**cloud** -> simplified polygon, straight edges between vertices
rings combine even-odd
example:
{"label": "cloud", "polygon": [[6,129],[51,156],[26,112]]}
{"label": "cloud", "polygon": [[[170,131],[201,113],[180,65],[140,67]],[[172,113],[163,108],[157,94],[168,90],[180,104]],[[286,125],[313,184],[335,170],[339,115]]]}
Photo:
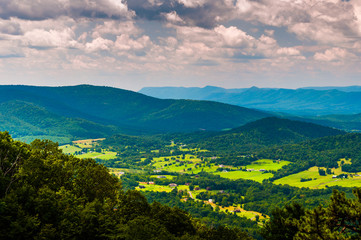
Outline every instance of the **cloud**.
{"label": "cloud", "polygon": [[52,48],[61,47],[66,48],[75,46],[76,42],[73,38],[75,37],[74,32],[69,28],[67,28],[60,31],[54,30],[49,30],[49,31],[42,29],[35,29],[31,31],[25,33],[22,40],[24,45],[31,47],[40,48]]}
{"label": "cloud", "polygon": [[95,38],[92,42],[86,43],[85,48],[86,51],[90,52],[101,51],[105,51],[110,50],[114,43],[110,40],[101,38],[102,37]]}
{"label": "cloud", "polygon": [[22,31],[20,26],[21,25],[17,23],[10,20],[1,20],[0,18],[0,33],[12,35],[18,35],[22,33]]}
{"label": "cloud", "polygon": [[186,7],[193,8],[202,6],[208,1],[204,0],[177,0],[177,2],[182,4]]}
{"label": "cloud", "polygon": [[227,28],[222,25],[220,25],[214,29],[215,33],[216,33],[220,35],[223,41],[225,46],[234,47],[250,47],[254,41],[254,38],[248,35],[243,31],[233,26]]}
{"label": "cloud", "polygon": [[330,48],[332,49],[327,49],[325,52],[321,53],[317,53],[314,55],[314,59],[320,61],[328,62],[332,62],[348,60],[352,60],[356,58],[357,57],[353,54],[344,49],[338,48]]}
{"label": "cloud", "polygon": [[[196,26],[206,28],[213,28],[223,21],[229,20],[235,10],[235,6],[232,1],[228,0],[160,0],[156,1],[142,0],[134,0],[132,1],[128,1],[128,5],[129,9],[134,10],[137,16],[143,18],[150,20],[161,20],[169,14],[176,15],[183,20],[178,23],[189,25],[187,26]],[[174,18],[164,18],[173,22]]]}
{"label": "cloud", "polygon": [[92,37],[95,38],[102,36],[109,35],[119,35],[123,34],[132,35],[137,35],[141,33],[141,30],[135,26],[134,21],[122,21],[112,20],[108,20],[97,24],[95,28],[92,31]]}
{"label": "cloud", "polygon": [[169,13],[164,13],[163,15],[167,21],[173,24],[183,24],[185,23],[183,19],[181,19],[175,11],[173,11]]}
{"label": "cloud", "polygon": [[290,33],[294,33],[299,39],[304,40],[315,41],[319,43],[332,44],[354,41],[354,38],[361,38],[360,1],[318,0],[296,1],[284,1],[262,0],[258,1],[248,0],[238,0],[236,4],[238,14],[234,17],[245,21],[277,27],[286,27]]}
{"label": "cloud", "polygon": [[39,0],[35,1],[21,0],[5,0],[0,2],[0,18],[7,19],[11,17],[14,17],[22,19],[35,20],[41,20],[61,17],[62,16],[67,16],[75,19],[84,17],[89,18],[119,19],[132,17],[133,13],[128,10],[126,3],[121,0]]}

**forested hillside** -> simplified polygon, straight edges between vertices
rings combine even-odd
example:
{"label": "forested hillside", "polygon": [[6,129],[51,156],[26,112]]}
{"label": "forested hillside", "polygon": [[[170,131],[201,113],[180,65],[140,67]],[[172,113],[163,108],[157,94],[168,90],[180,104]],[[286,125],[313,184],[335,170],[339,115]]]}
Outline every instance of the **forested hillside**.
{"label": "forested hillside", "polygon": [[[80,132],[88,131],[90,136],[99,135],[100,132],[104,132],[103,136],[107,136],[108,131],[114,131],[129,134],[143,134],[167,132],[187,132],[199,130],[220,130],[240,126],[244,124],[271,115],[260,111],[214,102],[205,101],[173,100],[163,100],[150,97],[137,93],[116,88],[85,85],[65,87],[6,86],[0,86],[0,113],[4,122],[2,130],[8,130],[17,137],[26,136],[30,133],[35,133],[43,135],[50,135],[44,131],[44,126],[50,126],[49,131],[56,135],[65,136],[51,126],[66,120],[65,132],[74,131],[73,136],[84,137]],[[19,125],[19,129],[13,129],[16,121]],[[86,130],[86,123],[94,126]],[[32,130],[26,131],[24,126],[28,126]],[[14,119],[13,123],[5,119]],[[40,121],[38,116],[43,116]]]}
{"label": "forested hillside", "polygon": [[62,143],[69,143],[72,139],[91,138],[95,138],[109,136],[121,131],[121,129],[115,126],[109,126],[100,124],[83,119],[66,117],[53,113],[42,107],[40,107],[35,104],[17,100],[14,100],[0,103],[0,131],[8,131],[11,133],[12,137],[22,139],[30,142],[36,138],[49,139]]}
{"label": "forested hillside", "polygon": [[302,171],[314,166],[329,168],[337,167],[339,159],[350,159],[351,163],[342,164],[342,170],[346,172],[357,172],[361,171],[361,134],[355,133],[349,133],[349,134],[325,137],[303,142],[302,143],[285,145],[269,148],[262,149],[256,154],[260,157],[271,157],[275,159],[287,159],[294,163],[286,166],[275,174],[274,178],[278,178]]}
{"label": "forested hillside", "polygon": [[195,133],[175,135],[169,135],[168,139],[175,139],[193,146],[218,152],[226,151],[231,152],[231,151],[236,152],[243,151],[247,152],[268,146],[294,143],[321,137],[345,134],[345,132],[340,130],[311,123],[278,118],[274,117],[264,118],[224,132],[215,132]]}
{"label": "forested hillside", "polygon": [[149,204],[144,196],[136,191],[122,191],[121,184],[117,178],[109,174],[108,170],[103,166],[90,159],[78,159],[72,156],[63,155],[54,142],[36,140],[30,145],[15,141],[6,133],[0,133],[0,157],[1,161],[0,176],[0,239],[133,239],[241,239],[252,239],[238,228],[228,228],[223,226],[216,228],[210,228],[197,222],[187,213],[177,208],[167,207],[156,202]]}

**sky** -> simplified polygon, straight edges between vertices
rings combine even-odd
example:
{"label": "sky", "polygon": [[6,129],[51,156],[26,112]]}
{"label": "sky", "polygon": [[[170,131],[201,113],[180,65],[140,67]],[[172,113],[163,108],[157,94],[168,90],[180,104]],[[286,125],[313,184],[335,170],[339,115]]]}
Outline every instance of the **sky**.
{"label": "sky", "polygon": [[181,0],[0,0],[0,84],[18,84],[48,86],[87,84],[116,87],[137,91],[143,87],[156,86],[169,86],[202,87],[208,85],[230,88],[242,88],[251,86],[293,88],[309,86],[338,86],[361,85],[361,0]]}

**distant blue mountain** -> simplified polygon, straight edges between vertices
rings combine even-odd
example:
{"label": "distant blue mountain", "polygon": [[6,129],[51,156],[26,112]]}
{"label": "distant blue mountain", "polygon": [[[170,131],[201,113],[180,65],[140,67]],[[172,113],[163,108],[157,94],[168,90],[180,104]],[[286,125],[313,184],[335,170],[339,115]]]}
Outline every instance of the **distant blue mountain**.
{"label": "distant blue mountain", "polygon": [[343,87],[331,86],[326,86],[324,87],[310,87],[300,88],[302,89],[306,89],[323,90],[337,90],[347,92],[361,92],[361,86],[347,86]]}
{"label": "distant blue mountain", "polygon": [[354,114],[361,113],[361,86],[339,87],[315,87],[295,89],[269,88],[259,88],[255,87],[236,89],[227,89],[216,87],[208,86],[203,88],[166,87],[149,87],[141,89],[139,92],[149,96],[166,99],[182,99],[205,100],[215,101],[251,108],[261,109],[266,111],[281,112],[298,115],[316,115],[339,114]]}

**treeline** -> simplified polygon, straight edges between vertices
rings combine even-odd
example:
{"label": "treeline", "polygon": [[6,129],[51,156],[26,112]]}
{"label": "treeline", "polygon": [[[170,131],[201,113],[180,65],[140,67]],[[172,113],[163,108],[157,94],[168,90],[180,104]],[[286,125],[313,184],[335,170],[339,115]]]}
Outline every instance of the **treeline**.
{"label": "treeline", "polygon": [[37,140],[29,145],[13,140],[8,133],[0,133],[0,239],[143,239],[223,239],[251,239],[248,234],[237,228],[231,228],[223,226],[215,227],[208,227],[194,219],[186,212],[176,207],[170,207],[154,202],[150,205],[144,196],[138,192],[132,190],[124,192],[118,179],[110,174],[105,166],[97,164],[93,159],[78,159],[72,156],[63,154],[54,142]]}
{"label": "treeline", "polygon": [[301,143],[285,145],[269,148],[265,148],[256,152],[255,154],[259,158],[284,159],[294,163],[285,166],[280,170],[276,172],[272,180],[280,178],[295,173],[306,170],[311,167],[315,166],[329,168],[338,168],[338,161],[343,158],[347,159],[351,159],[352,164],[345,165],[342,169],[348,172],[356,172],[361,171],[361,134],[355,133],[349,133],[349,134],[325,137],[307,141]]}
{"label": "treeline", "polygon": [[[199,196],[204,200],[214,199],[217,204],[221,206],[227,206],[243,204],[245,210],[256,211],[269,215],[274,207],[278,206],[280,207],[289,202],[297,200],[308,208],[312,208],[324,203],[331,195],[333,189],[338,189],[350,194],[352,189],[346,188],[336,187],[312,190],[307,188],[299,188],[286,185],[276,185],[268,182],[260,183],[254,181],[241,179],[235,180],[224,179],[217,175],[210,174],[205,172],[202,172],[196,175],[181,174],[172,179],[160,178],[152,178],[155,184],[167,186],[171,183],[175,183],[179,185],[183,185],[187,184],[191,188],[198,187],[204,190],[209,190]],[[131,184],[135,185],[137,181],[149,181],[150,178],[146,176],[125,174],[122,178],[124,185],[130,186]]]}
{"label": "treeline", "polygon": [[290,143],[296,143],[321,137],[339,135],[346,133],[339,130],[310,123],[295,121],[273,117],[269,117],[252,122],[240,127],[222,133],[214,134],[203,134],[204,138],[200,138],[195,135],[193,142],[197,147],[210,150],[219,153],[243,152],[247,153],[264,148],[265,147],[280,145]]}
{"label": "treeline", "polygon": [[361,215],[360,207],[361,195],[361,189],[359,188],[353,190],[354,195],[352,198],[348,198],[344,192],[334,191],[327,206],[320,205],[312,209],[307,210],[300,204],[294,202],[283,207],[274,209],[271,215],[270,221],[266,222],[262,229],[261,234],[266,240],[276,240],[280,239],[287,240],[320,240],[324,239],[331,240],[337,240],[341,239],[345,240],[360,239],[361,235],[360,219]]}
{"label": "treeline", "polygon": [[211,205],[204,203],[205,202],[196,201],[189,197],[188,193],[175,188],[172,192],[168,193],[164,192],[159,192],[147,191],[143,193],[146,197],[150,203],[159,202],[164,205],[172,207],[176,207],[184,210],[191,214],[194,217],[200,220],[202,223],[212,227],[219,227],[225,225],[233,228],[241,226],[243,231],[248,232],[253,238],[260,239],[258,223],[244,217],[240,217],[235,214],[230,212],[228,213],[219,211],[219,208],[213,209]]}

